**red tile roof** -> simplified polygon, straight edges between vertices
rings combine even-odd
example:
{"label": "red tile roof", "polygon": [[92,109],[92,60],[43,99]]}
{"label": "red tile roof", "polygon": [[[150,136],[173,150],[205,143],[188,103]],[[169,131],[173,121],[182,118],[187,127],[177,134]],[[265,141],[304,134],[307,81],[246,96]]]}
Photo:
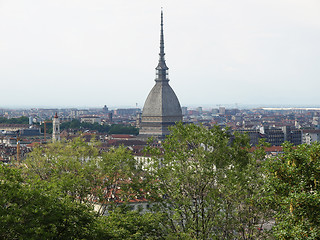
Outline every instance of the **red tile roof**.
{"label": "red tile roof", "polygon": [[126,138],[134,138],[134,136],[133,135],[119,134],[112,134],[111,137],[114,138],[123,138],[121,139]]}
{"label": "red tile roof", "polygon": [[[269,153],[272,152],[281,152],[283,151],[283,147],[281,146],[272,146],[270,147],[264,147],[265,152]],[[252,152],[256,150],[257,148],[258,147],[253,147],[248,151]]]}
{"label": "red tile roof", "polygon": [[26,145],[26,147],[30,147],[31,148],[35,147],[35,146],[40,144],[40,142],[33,142],[31,143]]}

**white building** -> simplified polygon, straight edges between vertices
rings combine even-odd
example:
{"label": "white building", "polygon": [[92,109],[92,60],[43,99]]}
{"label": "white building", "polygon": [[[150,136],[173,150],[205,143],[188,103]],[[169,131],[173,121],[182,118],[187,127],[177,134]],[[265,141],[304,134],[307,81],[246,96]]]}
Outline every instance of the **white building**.
{"label": "white building", "polygon": [[302,132],[302,143],[311,144],[314,142],[319,141],[320,141],[320,129],[303,129]]}
{"label": "white building", "polygon": [[85,117],[81,117],[80,120],[81,123],[86,122],[84,123],[89,123],[93,124],[96,123],[101,124],[101,117],[95,116],[83,116]]}

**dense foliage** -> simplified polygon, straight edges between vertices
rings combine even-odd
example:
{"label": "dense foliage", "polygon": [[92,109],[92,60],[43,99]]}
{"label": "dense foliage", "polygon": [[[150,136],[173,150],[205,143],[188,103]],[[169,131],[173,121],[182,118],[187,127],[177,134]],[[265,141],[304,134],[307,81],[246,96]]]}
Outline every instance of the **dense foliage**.
{"label": "dense foliage", "polygon": [[110,212],[108,216],[98,216],[87,204],[83,204],[58,191],[56,184],[48,184],[48,182],[38,181],[26,181],[19,170],[0,165],[0,189],[1,193],[0,198],[0,239],[81,239],[103,239],[124,240],[163,239],[159,230],[159,223],[162,219],[160,214],[155,214],[151,213],[141,214],[136,211],[128,211],[126,207],[122,207],[116,208],[114,212]]}
{"label": "dense foliage", "polygon": [[[140,187],[137,183],[139,179],[139,170],[135,166],[135,160],[128,150],[123,147],[115,149],[111,149],[107,152],[99,152],[97,147],[98,143],[93,140],[88,144],[82,138],[78,137],[68,141],[63,141],[49,144],[35,148],[28,156],[24,163],[23,171],[28,179],[35,180],[40,180],[54,185],[62,193],[69,196],[76,201],[92,205],[99,202],[99,214],[102,215],[107,211],[107,206],[113,203],[124,202],[130,191]],[[121,193],[116,194],[116,190],[121,187]],[[128,182],[121,181],[130,178],[132,180]]]}
{"label": "dense foliage", "polygon": [[234,135],[230,141],[231,136],[228,132],[217,127],[210,129],[200,126],[178,124],[172,131],[171,135],[163,142],[163,149],[150,148],[150,152],[154,156],[149,163],[150,179],[157,179],[151,186],[150,192],[154,193],[153,197],[156,201],[160,211],[165,213],[168,221],[166,227],[173,239],[256,239],[263,238],[265,233],[259,230],[268,218],[268,211],[261,200],[265,194],[263,187],[264,181],[263,176],[257,164],[256,157],[262,156],[258,154],[253,155],[249,153],[248,139],[241,135]]}
{"label": "dense foliage", "polygon": [[29,122],[29,118],[27,117],[22,116],[22,117],[17,118],[13,118],[7,119],[9,118],[0,117],[0,123],[3,124],[28,124]]}
{"label": "dense foliage", "polygon": [[56,190],[54,185],[36,181],[27,181],[23,179],[19,170],[0,165],[0,233],[0,239],[94,239],[99,233],[99,227],[98,220],[93,213],[87,206],[71,200],[67,195],[62,195]]}
{"label": "dense foliage", "polygon": [[302,145],[295,147],[288,143],[284,144],[284,154],[274,159],[270,159],[267,164],[268,174],[268,185],[273,196],[270,200],[275,211],[277,220],[273,231],[277,239],[320,239],[320,197],[319,193],[320,187],[320,143],[315,143],[312,145]]}
{"label": "dense foliage", "polygon": [[137,211],[132,211],[125,207],[120,207],[109,213],[111,214],[106,218],[104,222],[106,230],[112,238],[114,240],[124,240],[128,239],[133,240],[150,239],[166,239],[166,232],[162,231],[161,227],[161,223],[165,221],[163,214],[159,213],[151,212],[141,213]]}
{"label": "dense foliage", "polygon": [[97,131],[102,133],[115,134],[130,134],[137,135],[138,133],[138,129],[132,126],[129,126],[121,124],[103,125],[101,125],[97,123],[92,124],[90,123],[81,122],[78,120],[74,119],[71,121],[67,122],[63,122],[61,125],[61,130],[66,129],[75,129],[92,130]]}
{"label": "dense foliage", "polygon": [[[125,207],[126,201],[139,196],[140,189],[139,178],[139,171],[131,154],[123,147],[112,149],[106,153],[99,153],[97,143],[93,141],[89,144],[79,137],[70,141],[58,142],[39,146],[33,150],[23,164],[10,166],[0,165],[0,239],[158,239],[160,235],[157,228],[161,214],[154,214],[150,213],[143,215],[135,211],[130,211]],[[121,192],[116,191],[121,187]]]}
{"label": "dense foliage", "polygon": [[[96,131],[100,133],[113,134],[127,134],[138,135],[139,131],[139,129],[133,126],[126,125],[120,124],[105,125],[101,125],[97,123],[91,124],[93,123],[88,123],[84,122],[82,123],[78,120],[76,119],[71,120],[73,121],[63,122],[61,123],[60,127],[61,131],[66,129],[77,130],[89,130]],[[46,125],[47,129],[47,133],[51,134],[52,132],[52,123],[48,122]],[[43,131],[43,126],[42,129]]]}

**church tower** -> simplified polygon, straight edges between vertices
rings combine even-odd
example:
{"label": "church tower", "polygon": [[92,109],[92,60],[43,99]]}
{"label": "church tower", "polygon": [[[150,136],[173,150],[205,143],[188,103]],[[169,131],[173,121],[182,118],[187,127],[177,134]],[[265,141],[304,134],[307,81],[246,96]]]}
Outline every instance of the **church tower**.
{"label": "church tower", "polygon": [[52,142],[60,141],[60,121],[58,116],[57,113],[56,113],[54,117],[52,123],[53,121],[53,129],[52,138]]}
{"label": "church tower", "polygon": [[145,102],[142,113],[141,120],[140,137],[148,137],[153,136],[161,139],[170,133],[168,129],[169,126],[173,125],[177,122],[182,121],[182,112],[180,104],[178,98],[169,84],[168,71],[169,68],[167,67],[165,59],[164,45],[163,22],[163,13],[161,10],[161,19],[160,42],[160,47],[159,60],[158,64],[156,68],[156,75],[155,84],[148,96]]}

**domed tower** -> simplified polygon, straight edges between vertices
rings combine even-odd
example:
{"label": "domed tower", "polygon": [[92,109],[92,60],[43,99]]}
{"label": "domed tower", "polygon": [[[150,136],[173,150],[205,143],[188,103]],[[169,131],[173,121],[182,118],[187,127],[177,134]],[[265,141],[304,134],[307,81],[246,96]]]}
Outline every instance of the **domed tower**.
{"label": "domed tower", "polygon": [[180,104],[178,98],[169,84],[168,72],[168,68],[165,61],[164,45],[163,22],[163,13],[161,10],[161,22],[160,41],[160,45],[159,62],[156,68],[156,74],[155,85],[150,92],[145,102],[142,113],[141,122],[141,126],[139,135],[142,137],[147,137],[154,136],[159,138],[163,138],[169,134],[168,127],[175,124],[177,122],[182,121],[182,112]]}

